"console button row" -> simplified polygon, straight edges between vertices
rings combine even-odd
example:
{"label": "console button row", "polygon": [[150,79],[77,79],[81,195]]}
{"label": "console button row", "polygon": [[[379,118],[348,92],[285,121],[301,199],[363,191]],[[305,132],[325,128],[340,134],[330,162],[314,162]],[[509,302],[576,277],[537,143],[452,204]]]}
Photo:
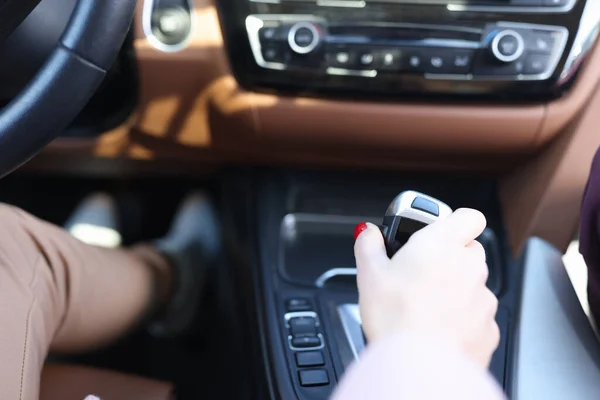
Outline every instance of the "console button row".
{"label": "console button row", "polygon": [[327,64],[331,67],[355,70],[406,71],[421,73],[456,74],[464,74],[469,73],[472,63],[474,54],[474,50],[464,49],[434,48],[388,48],[364,50],[359,48],[341,47],[332,47],[327,52]]}

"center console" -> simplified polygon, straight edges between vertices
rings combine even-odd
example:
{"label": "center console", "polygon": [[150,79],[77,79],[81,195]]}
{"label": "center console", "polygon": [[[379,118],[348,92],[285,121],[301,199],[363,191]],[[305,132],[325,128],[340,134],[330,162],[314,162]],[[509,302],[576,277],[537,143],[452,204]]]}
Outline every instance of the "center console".
{"label": "center console", "polygon": [[238,80],[244,85],[257,89],[272,89],[295,92],[314,92],[323,94],[350,93],[363,96],[451,96],[526,99],[546,99],[558,96],[565,91],[595,39],[600,18],[600,5],[592,0],[477,0],[457,1],[445,0],[224,0],[220,12],[227,45]]}
{"label": "center console", "polygon": [[252,266],[241,267],[239,296],[256,336],[255,370],[265,372],[270,399],[328,399],[350,364],[359,359],[366,344],[358,308],[353,231],[357,223],[367,221],[381,223],[391,200],[400,192],[411,189],[442,199],[452,208],[471,207],[483,210],[488,220],[488,228],[478,239],[485,248],[490,272],[488,286],[501,300],[496,318],[501,331],[502,340],[490,367],[492,374],[503,387],[507,387],[507,373],[512,327],[512,312],[515,288],[511,287],[516,270],[507,251],[493,182],[471,180],[388,177],[356,174],[280,172],[271,171],[236,183],[231,179],[226,197],[234,200],[226,209],[236,210],[232,219],[237,224],[247,219],[247,226],[235,228],[255,251]]}

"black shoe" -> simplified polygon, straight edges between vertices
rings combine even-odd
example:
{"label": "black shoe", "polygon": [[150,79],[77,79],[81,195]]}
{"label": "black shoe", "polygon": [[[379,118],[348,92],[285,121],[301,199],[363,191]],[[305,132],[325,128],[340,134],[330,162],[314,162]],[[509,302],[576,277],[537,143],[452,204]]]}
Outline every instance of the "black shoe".
{"label": "black shoe", "polygon": [[122,236],[120,230],[120,224],[118,210],[116,202],[110,195],[103,193],[96,193],[87,197],[80,203],[64,225],[64,228],[73,236],[86,243],[98,246],[111,248],[118,247],[122,244]]}
{"label": "black shoe", "polygon": [[169,260],[176,269],[175,290],[172,298],[165,310],[164,317],[150,325],[149,332],[153,335],[159,337],[175,337],[185,335],[193,332],[194,323],[198,315],[204,295],[207,276],[221,250],[220,226],[215,208],[208,196],[199,192],[190,195],[185,199],[176,215],[169,232],[166,236],[154,243],[155,247]]}

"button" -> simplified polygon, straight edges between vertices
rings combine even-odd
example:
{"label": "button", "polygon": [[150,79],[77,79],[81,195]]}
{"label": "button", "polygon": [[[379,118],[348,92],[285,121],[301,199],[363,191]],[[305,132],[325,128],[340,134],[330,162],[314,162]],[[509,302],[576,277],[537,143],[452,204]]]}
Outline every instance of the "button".
{"label": "button", "polygon": [[293,337],[306,336],[316,336],[317,333],[316,328],[316,322],[315,318],[309,317],[297,317],[289,320],[290,330],[293,336]]}
{"label": "button", "polygon": [[422,211],[430,214],[435,216],[439,216],[439,208],[438,204],[428,199],[418,196],[420,197],[415,198],[411,206],[414,209]]}
{"label": "button", "polygon": [[512,62],[521,57],[525,49],[524,39],[519,33],[513,30],[502,30],[492,39],[491,49],[493,54],[499,61],[506,62]]}
{"label": "button", "polygon": [[354,66],[356,58],[356,53],[346,49],[339,49],[328,53],[328,62],[329,66],[333,67],[342,68],[350,68]]}
{"label": "button", "polygon": [[449,49],[429,49],[422,52],[425,54],[424,59],[424,68],[425,72],[430,73],[444,74],[451,73],[454,67],[453,68],[454,59],[452,51]]}
{"label": "button", "polygon": [[363,52],[358,55],[357,60],[357,64],[359,68],[373,68],[375,64],[376,60],[375,53],[370,51],[366,51],[368,52]]}
{"label": "button", "polygon": [[450,63],[449,72],[455,74],[466,74],[470,72],[474,54],[474,52],[470,50],[452,50],[450,58]]}
{"label": "button", "polygon": [[280,46],[274,45],[265,45],[261,50],[263,58],[266,62],[276,62],[280,63],[284,62],[284,54]]}
{"label": "button", "polygon": [[302,370],[298,372],[301,386],[307,387],[320,386],[324,386],[330,383],[327,371],[324,369],[318,369],[314,370]]}
{"label": "button", "polygon": [[281,29],[278,27],[264,27],[259,30],[259,36],[261,43],[273,42],[274,41],[282,39],[281,34]]}
{"label": "button", "polygon": [[547,33],[532,33],[527,39],[526,46],[529,51],[542,54],[550,54],[554,47],[554,38],[551,34]]}
{"label": "button", "polygon": [[286,308],[288,312],[309,311],[313,308],[312,307],[308,299],[300,298],[296,298],[298,299],[292,299],[288,300],[286,304]]}
{"label": "button", "polygon": [[524,68],[523,73],[530,75],[541,74],[547,71],[550,59],[550,57],[546,55],[540,55],[534,54],[536,55],[531,55],[527,57],[524,63]]}
{"label": "button", "polygon": [[407,52],[404,58],[403,63],[403,68],[409,71],[416,72],[423,72],[425,69],[425,62],[423,54],[417,50],[412,50]]}
{"label": "button", "polygon": [[545,6],[560,7],[568,5],[570,2],[570,0],[544,0],[544,1],[543,5]]}
{"label": "button", "polygon": [[307,351],[303,352],[299,352],[295,353],[296,365],[299,367],[310,367],[323,366],[325,363],[323,355],[321,351]]}
{"label": "button", "polygon": [[322,35],[319,27],[313,23],[301,22],[292,26],[288,34],[288,44],[293,51],[299,54],[308,54],[315,50],[319,46]]}
{"label": "button", "polygon": [[295,42],[298,46],[305,47],[309,46],[313,41],[315,37],[315,36],[312,30],[311,30],[307,28],[303,27],[299,29],[298,29],[295,34],[294,39]]}
{"label": "button", "polygon": [[292,341],[292,346],[295,348],[309,348],[320,347],[321,345],[321,341],[319,337],[317,336],[303,336],[299,337],[293,337],[291,343]]}
{"label": "button", "polygon": [[391,71],[399,70],[401,67],[401,51],[397,50],[383,50],[378,53],[377,60],[378,58],[377,68],[382,70]]}

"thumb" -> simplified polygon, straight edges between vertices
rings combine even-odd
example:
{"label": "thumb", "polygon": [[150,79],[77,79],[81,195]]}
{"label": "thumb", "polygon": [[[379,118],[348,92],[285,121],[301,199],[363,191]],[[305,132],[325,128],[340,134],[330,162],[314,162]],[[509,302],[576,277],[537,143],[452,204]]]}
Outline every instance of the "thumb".
{"label": "thumb", "polygon": [[358,278],[360,281],[362,275],[368,275],[390,264],[390,260],[387,255],[382,234],[378,227],[369,223],[367,225],[367,229],[360,233],[356,240],[354,248]]}

